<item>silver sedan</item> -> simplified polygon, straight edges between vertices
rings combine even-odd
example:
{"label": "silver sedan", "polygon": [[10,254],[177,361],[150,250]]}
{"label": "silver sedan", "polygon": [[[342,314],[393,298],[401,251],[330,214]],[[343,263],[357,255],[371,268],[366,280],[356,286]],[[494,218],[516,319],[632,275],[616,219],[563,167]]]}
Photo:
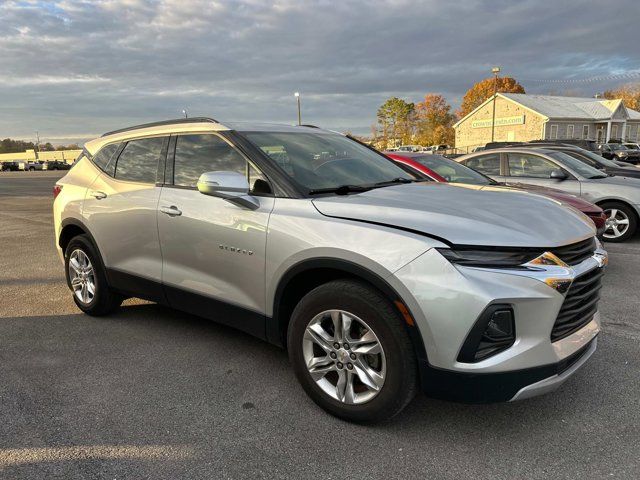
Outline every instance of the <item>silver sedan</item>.
{"label": "silver sedan", "polygon": [[640,179],[608,175],[562,152],[545,149],[504,148],[474,153],[457,158],[457,161],[498,181],[513,184],[538,185],[558,189],[575,195],[600,206],[607,214],[604,238],[609,241],[622,242],[633,236],[637,228],[640,211]]}

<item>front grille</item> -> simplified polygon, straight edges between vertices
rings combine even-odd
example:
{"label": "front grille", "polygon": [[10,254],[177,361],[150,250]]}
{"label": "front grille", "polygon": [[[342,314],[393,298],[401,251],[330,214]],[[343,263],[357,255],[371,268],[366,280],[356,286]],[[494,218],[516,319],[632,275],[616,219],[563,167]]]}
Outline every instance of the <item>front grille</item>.
{"label": "front grille", "polygon": [[552,253],[569,265],[576,265],[593,255],[596,249],[596,243],[593,237],[574,244],[561,247],[558,247],[550,250]]}
{"label": "front grille", "polygon": [[551,333],[551,341],[557,341],[570,335],[590,322],[597,309],[597,303],[600,297],[601,281],[604,272],[604,268],[596,268],[575,279],[567,293]]}

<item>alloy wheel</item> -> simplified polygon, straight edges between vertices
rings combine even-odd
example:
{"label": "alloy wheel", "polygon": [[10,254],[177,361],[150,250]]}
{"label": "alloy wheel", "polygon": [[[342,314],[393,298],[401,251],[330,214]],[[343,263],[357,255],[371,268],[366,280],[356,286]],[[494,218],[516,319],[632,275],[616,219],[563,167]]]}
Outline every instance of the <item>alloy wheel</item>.
{"label": "alloy wheel", "polygon": [[307,326],[303,338],[303,357],[308,371],[314,381],[327,395],[343,403],[354,405],[368,402],[378,395],[385,381],[386,369],[386,360],[383,348],[376,334],[362,319],[351,313],[341,310],[327,310],[315,316]]}
{"label": "alloy wheel", "polygon": [[605,224],[604,238],[618,238],[625,234],[629,228],[629,218],[625,212],[616,208],[605,209],[605,213],[607,217]]}
{"label": "alloy wheel", "polygon": [[86,253],[80,249],[75,249],[71,254],[69,258],[69,278],[74,294],[79,301],[87,305],[94,299],[96,288],[96,283],[94,269]]}

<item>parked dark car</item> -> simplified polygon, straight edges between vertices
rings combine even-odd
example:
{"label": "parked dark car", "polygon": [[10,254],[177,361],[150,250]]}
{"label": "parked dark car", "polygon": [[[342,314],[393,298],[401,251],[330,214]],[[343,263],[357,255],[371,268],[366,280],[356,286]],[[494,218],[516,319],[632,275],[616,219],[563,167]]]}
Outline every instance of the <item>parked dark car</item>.
{"label": "parked dark car", "polygon": [[515,146],[520,146],[526,144],[531,144],[560,145],[569,145],[581,148],[595,153],[600,154],[600,150],[597,143],[593,140],[579,139],[558,139],[556,140],[550,139],[544,140],[534,140],[527,142],[488,142],[485,147],[486,150],[491,149]]}
{"label": "parked dark car", "polygon": [[640,151],[630,149],[623,145],[618,143],[606,143],[598,145],[601,153],[604,158],[620,161],[633,164],[638,164],[640,161]]}
{"label": "parked dark car", "polygon": [[20,170],[19,162],[13,161],[6,161],[1,163],[1,170],[4,171],[16,171]]}
{"label": "parked dark car", "polygon": [[69,170],[71,167],[71,165],[63,161],[51,160],[53,161],[46,161],[44,164],[44,169],[49,170]]}
{"label": "parked dark car", "polygon": [[587,150],[569,145],[546,144],[538,143],[524,143],[518,147],[525,148],[543,148],[546,150],[561,151],[601,171],[610,175],[624,176],[634,178],[640,178],[640,169],[627,163],[622,162],[618,163]]}

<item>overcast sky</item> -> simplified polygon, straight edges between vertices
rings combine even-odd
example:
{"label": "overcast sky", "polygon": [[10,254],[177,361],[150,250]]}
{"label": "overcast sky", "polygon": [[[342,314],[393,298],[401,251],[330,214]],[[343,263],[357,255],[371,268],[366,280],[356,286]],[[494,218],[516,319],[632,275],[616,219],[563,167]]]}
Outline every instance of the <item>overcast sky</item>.
{"label": "overcast sky", "polygon": [[131,124],[181,116],[184,107],[190,116],[205,115],[224,120],[254,120],[292,123],[296,121],[295,91],[301,91],[303,122],[367,134],[380,104],[392,94],[416,102],[427,92],[442,93],[455,107],[471,84],[487,76],[494,64],[522,82],[529,93],[568,93],[589,95],[626,82],[618,78],[608,81],[560,83],[548,81],[640,72],[638,22],[640,7],[637,0],[614,0],[601,4],[592,0],[555,1],[533,0],[432,0],[424,2],[359,0],[325,1],[286,0],[269,3],[256,0],[200,0],[0,1],[0,137],[33,138],[36,129],[44,139],[56,141],[86,137]]}

